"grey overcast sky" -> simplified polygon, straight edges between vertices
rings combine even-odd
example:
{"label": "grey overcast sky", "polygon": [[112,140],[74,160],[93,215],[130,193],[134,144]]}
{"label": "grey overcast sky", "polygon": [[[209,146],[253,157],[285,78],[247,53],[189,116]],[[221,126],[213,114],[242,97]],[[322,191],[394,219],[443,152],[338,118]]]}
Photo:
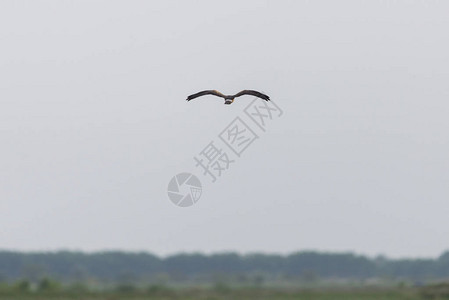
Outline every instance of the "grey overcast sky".
{"label": "grey overcast sky", "polygon": [[[32,1],[0,2],[0,248],[22,250],[142,250],[164,255],[185,251],[291,252],[300,250],[347,251],[370,255],[385,254],[392,257],[435,257],[449,248],[449,1]],[[196,167],[193,158],[251,103],[252,97],[242,97],[229,107],[211,96],[186,103],[185,96],[203,89],[217,89],[227,94],[250,88],[266,92],[284,111],[283,116],[271,122],[266,130],[213,185]],[[181,209],[169,201],[166,188],[173,175],[184,171],[196,173],[203,183],[203,194],[197,205]]]}

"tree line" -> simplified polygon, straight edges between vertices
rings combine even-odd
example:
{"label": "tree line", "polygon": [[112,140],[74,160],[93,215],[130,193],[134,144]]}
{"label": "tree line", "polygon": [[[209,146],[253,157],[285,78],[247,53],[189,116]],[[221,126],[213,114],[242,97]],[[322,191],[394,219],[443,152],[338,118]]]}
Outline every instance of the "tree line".
{"label": "tree line", "polygon": [[173,255],[164,258],[148,253],[119,252],[115,251],[88,253],[67,251],[49,252],[28,252],[0,251],[0,281],[11,281],[25,279],[34,282],[46,277],[56,278],[62,281],[79,281],[94,279],[107,282],[122,281],[134,281],[166,277],[175,280],[210,278],[220,276],[232,276],[236,278],[243,278],[257,274],[274,278],[343,278],[347,279],[392,278],[408,280],[420,280],[449,278],[449,251],[434,259],[391,259],[381,256],[371,258],[351,253],[328,253],[308,251],[293,253],[289,255],[255,254],[220,253],[209,255],[198,253],[185,253]]}

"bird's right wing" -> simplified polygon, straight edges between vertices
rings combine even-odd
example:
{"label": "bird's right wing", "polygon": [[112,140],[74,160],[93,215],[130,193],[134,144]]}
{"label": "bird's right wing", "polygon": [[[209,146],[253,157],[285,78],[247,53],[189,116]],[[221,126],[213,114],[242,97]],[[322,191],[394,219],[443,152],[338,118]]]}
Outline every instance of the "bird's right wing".
{"label": "bird's right wing", "polygon": [[257,97],[265,100],[268,101],[270,100],[270,97],[264,94],[257,91],[251,90],[244,90],[234,95],[234,97],[239,97],[243,95],[250,95],[255,96]]}
{"label": "bird's right wing", "polygon": [[189,101],[198,97],[206,95],[214,95],[220,97],[225,98],[225,95],[215,90],[205,90],[192,95],[188,96],[186,100]]}

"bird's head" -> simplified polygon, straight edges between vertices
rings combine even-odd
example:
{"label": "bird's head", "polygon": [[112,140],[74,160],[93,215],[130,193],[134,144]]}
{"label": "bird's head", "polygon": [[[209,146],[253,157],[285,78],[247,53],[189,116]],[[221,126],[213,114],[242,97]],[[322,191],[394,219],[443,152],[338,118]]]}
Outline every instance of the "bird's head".
{"label": "bird's head", "polygon": [[233,103],[234,101],[234,99],[226,99],[224,104],[228,104],[228,105]]}

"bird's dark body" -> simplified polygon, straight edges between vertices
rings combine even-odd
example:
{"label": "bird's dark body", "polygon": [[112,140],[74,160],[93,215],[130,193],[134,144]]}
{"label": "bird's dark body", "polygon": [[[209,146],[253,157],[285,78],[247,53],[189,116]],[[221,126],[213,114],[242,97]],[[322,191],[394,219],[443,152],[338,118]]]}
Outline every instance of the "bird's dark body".
{"label": "bird's dark body", "polygon": [[205,90],[192,95],[188,96],[186,100],[189,101],[198,97],[206,95],[212,95],[220,97],[225,99],[225,103],[223,104],[232,104],[235,98],[244,95],[252,95],[260,98],[264,100],[269,101],[270,100],[269,96],[266,95],[262,93],[252,90],[244,90],[234,95],[225,95],[215,90]]}

